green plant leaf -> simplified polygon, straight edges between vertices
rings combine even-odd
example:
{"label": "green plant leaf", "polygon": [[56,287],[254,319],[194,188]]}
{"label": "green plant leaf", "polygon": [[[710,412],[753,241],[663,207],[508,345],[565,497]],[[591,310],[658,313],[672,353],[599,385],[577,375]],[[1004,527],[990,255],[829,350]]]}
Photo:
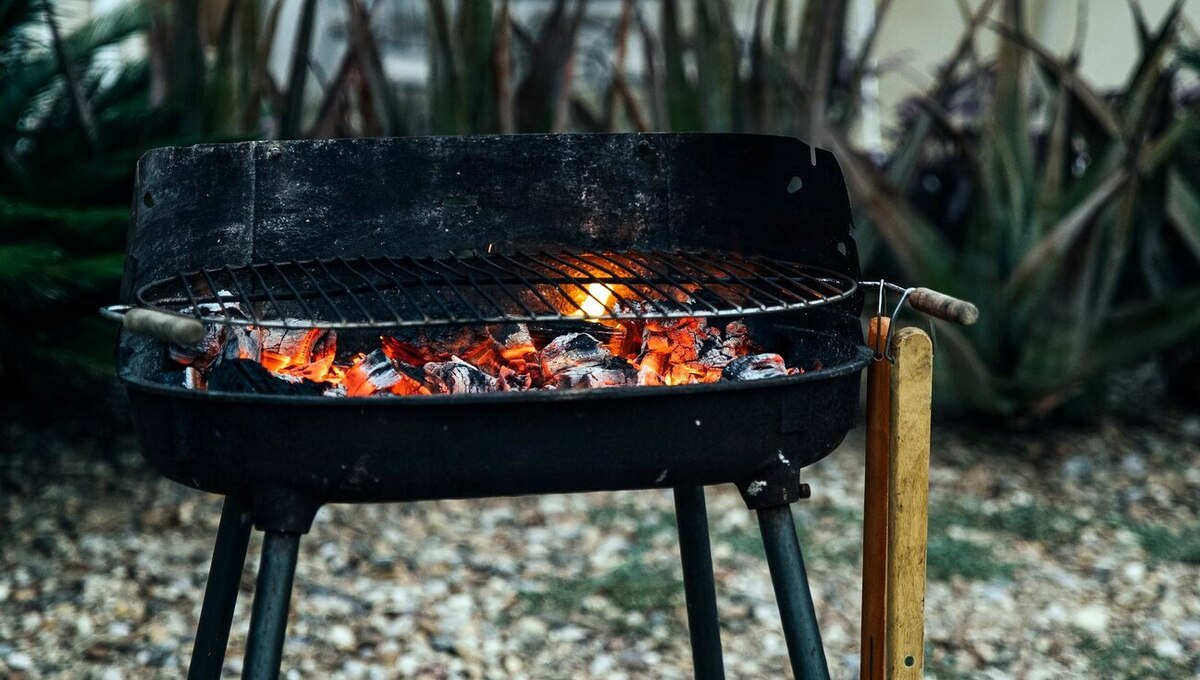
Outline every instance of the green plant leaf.
{"label": "green plant leaf", "polygon": [[1045,237],[1039,240],[1021,259],[1006,283],[1006,297],[1017,298],[1027,294],[1033,284],[1058,269],[1057,265],[1099,213],[1125,185],[1129,178],[1128,172],[1119,172],[1112,175],[1094,190],[1069,213],[1048,230]]}
{"label": "green plant leaf", "polygon": [[1123,140],[1122,122],[1112,111],[1105,98],[1077,76],[1074,70],[1063,60],[1058,58],[1047,48],[1024,33],[1000,24],[993,24],[992,27],[1000,36],[1032,54],[1037,60],[1043,71],[1057,86],[1069,90],[1101,128],[1114,140]]}
{"label": "green plant leaf", "polygon": [[[30,50],[19,59],[7,64],[0,82],[0,131],[14,130],[17,122],[45,89],[60,75],[59,65],[53,51],[45,47]],[[63,39],[63,49],[77,65],[87,66],[97,51],[104,47],[115,44],[146,28],[149,23],[150,13],[145,2],[129,2],[115,10],[85,22]]]}
{"label": "green plant leaf", "polygon": [[1178,170],[1172,170],[1168,175],[1168,202],[1167,207],[1169,218],[1168,222],[1176,231],[1196,259],[1200,262],[1200,194],[1183,178]]}
{"label": "green plant leaf", "polygon": [[841,164],[851,194],[870,218],[875,229],[887,244],[910,280],[926,282],[929,286],[950,290],[954,288],[943,285],[953,280],[951,273],[954,265],[953,251],[938,232],[908,204],[907,200],[870,162],[853,151],[845,137],[835,134],[831,138],[831,147]]}
{"label": "green plant leaf", "polygon": [[1103,323],[1078,371],[1080,377],[1099,371],[1144,360],[1158,352],[1193,338],[1200,329],[1200,285],[1185,289],[1151,302],[1136,304],[1114,311]]}

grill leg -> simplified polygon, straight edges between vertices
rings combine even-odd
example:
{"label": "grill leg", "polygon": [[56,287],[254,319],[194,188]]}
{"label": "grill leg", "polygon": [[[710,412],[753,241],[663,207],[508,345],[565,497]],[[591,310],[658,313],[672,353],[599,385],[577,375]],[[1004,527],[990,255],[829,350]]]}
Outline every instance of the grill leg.
{"label": "grill leg", "polygon": [[291,593],[298,553],[300,534],[270,531],[265,533],[246,650],[243,677],[252,680],[274,680],[279,675]]}
{"label": "grill leg", "polygon": [[757,510],[760,526],[793,673],[798,680],[826,680],[830,677],[821,640],[813,601],[808,582],[790,505],[786,504]]}
{"label": "grill leg", "polygon": [[724,673],[707,517],[703,487],[676,487],[674,494],[690,636],[695,677],[699,679],[724,679]]}
{"label": "grill leg", "polygon": [[221,517],[214,548],[188,674],[189,680],[207,680],[220,678],[247,548],[251,527],[240,500],[228,495],[224,501]]}

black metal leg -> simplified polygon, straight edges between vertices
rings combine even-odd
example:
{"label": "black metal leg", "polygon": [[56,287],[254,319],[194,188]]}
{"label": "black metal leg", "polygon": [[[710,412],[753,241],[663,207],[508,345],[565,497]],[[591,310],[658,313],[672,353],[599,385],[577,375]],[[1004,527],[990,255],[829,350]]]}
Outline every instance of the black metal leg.
{"label": "black metal leg", "polygon": [[207,680],[220,678],[247,548],[251,527],[240,501],[228,495],[224,501],[218,532],[214,548],[188,674],[189,680]]}
{"label": "black metal leg", "polygon": [[758,510],[759,522],[775,593],[780,613],[790,660],[795,677],[800,680],[829,680],[829,672],[820,636],[816,615],[790,505],[782,505]]}
{"label": "black metal leg", "polygon": [[265,532],[242,677],[252,680],[274,680],[279,674],[293,580],[298,554],[300,533]]}
{"label": "black metal leg", "polygon": [[703,487],[676,487],[674,491],[675,505],[683,570],[688,622],[695,676],[699,679],[724,679],[724,672],[707,517]]}

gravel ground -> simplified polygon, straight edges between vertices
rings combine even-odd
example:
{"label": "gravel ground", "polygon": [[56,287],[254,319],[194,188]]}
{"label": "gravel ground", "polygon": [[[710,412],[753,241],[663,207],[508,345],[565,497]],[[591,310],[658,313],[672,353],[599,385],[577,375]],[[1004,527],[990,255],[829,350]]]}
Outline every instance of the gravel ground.
{"label": "gravel ground", "polygon": [[[288,678],[488,677],[688,677],[691,672],[670,492],[652,491],[324,508],[302,546],[284,661]],[[1200,416],[1174,415],[1136,426],[1117,423],[1020,435],[943,424],[935,429],[927,611],[927,676],[940,678],[1197,677],[1200,667]],[[0,677],[179,677],[187,666],[221,500],[162,481],[140,465],[131,441],[117,444],[114,462],[86,446],[54,444],[14,428],[0,439]],[[860,587],[862,444],[860,433],[806,474],[814,495],[795,509],[834,677],[856,677]],[[786,652],[754,518],[731,487],[707,491],[728,676],[744,678],[788,676]],[[231,677],[240,671],[259,545],[253,538],[225,669]]]}

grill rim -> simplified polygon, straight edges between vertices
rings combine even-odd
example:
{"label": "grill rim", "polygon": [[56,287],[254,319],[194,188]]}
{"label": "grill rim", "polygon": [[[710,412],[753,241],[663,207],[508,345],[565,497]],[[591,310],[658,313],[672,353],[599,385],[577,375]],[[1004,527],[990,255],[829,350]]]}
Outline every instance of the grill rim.
{"label": "grill rim", "polygon": [[[326,286],[318,285],[307,297],[315,304],[321,299],[342,321],[282,317],[262,319],[250,308],[251,318],[235,318],[226,306],[209,314],[201,311],[200,304],[268,304],[278,309],[278,298],[300,304],[307,317],[318,316],[282,268],[294,268],[315,282],[310,268],[318,267],[328,273],[329,264],[340,264],[363,279],[370,290],[379,295],[380,289],[345,263],[356,260],[374,267],[373,262],[409,259],[415,263],[445,266],[449,261],[463,267],[463,259],[457,254],[431,260],[389,255],[356,258],[318,257],[283,262],[269,261],[235,265],[227,264],[185,271],[142,285],[134,295],[139,307],[202,323],[294,330],[319,329],[342,330],[370,330],[594,320],[650,320],[688,318],[725,318],[796,312],[832,305],[855,297],[860,285],[854,276],[823,267],[754,255],[748,256],[727,251],[677,249],[671,252],[656,250],[564,250],[559,253],[537,252],[542,261],[568,257],[587,265],[591,259],[629,261],[663,278],[648,281],[645,275],[621,264],[632,275],[617,278],[573,276],[545,263],[543,268],[556,271],[562,276],[528,281],[519,273],[512,274],[526,285],[477,282],[471,274],[465,274],[467,283],[438,283],[430,277],[416,277],[406,287],[425,289],[434,298],[430,305],[441,307],[447,315],[434,318],[414,300],[413,305],[423,318],[403,318],[388,301],[383,302],[395,318],[376,321],[346,284],[331,273]],[[525,303],[516,303],[532,313],[483,316],[485,304],[500,309],[479,286],[516,301],[519,293],[529,293],[546,302],[539,288],[552,285],[560,297],[582,310],[581,304],[562,290],[567,286],[579,287],[608,280],[632,291],[646,303],[663,311],[614,312],[611,301],[600,315],[584,317],[559,311],[534,314]],[[716,289],[750,288],[753,294],[739,293],[746,305],[719,306],[702,299],[691,302],[685,310],[668,310],[653,302],[642,290],[657,292],[656,287],[671,288],[698,287],[693,293],[708,291],[722,297]],[[712,281],[696,277],[686,280],[671,272],[663,274],[645,265],[643,257],[668,268],[724,265],[748,271],[746,264],[771,270],[754,277],[734,272],[711,274]],[[473,306],[462,296],[473,289],[480,301],[466,318],[458,317],[433,292],[454,293],[469,309]],[[790,303],[765,305],[753,296],[776,297],[776,292],[798,296],[797,288],[816,295]],[[534,262],[535,255],[522,253],[471,255],[498,269],[493,260],[523,258]],[[186,297],[147,299],[152,291],[174,284]],[[188,283],[189,279],[203,279],[217,295],[197,296]],[[264,268],[278,273],[282,284],[273,288],[267,285],[260,272]],[[234,273],[235,269],[253,285],[256,279],[262,286],[245,293]],[[367,320],[347,321],[346,313],[356,305]],[[228,275],[234,286],[220,287],[213,275]],[[815,282],[837,292],[824,295],[810,288]],[[195,310],[190,313],[164,306],[170,303]],[[334,305],[330,296],[345,297],[344,304]],[[775,292],[758,289],[760,284],[775,287]],[[406,289],[397,278],[394,290]],[[335,286],[345,289],[343,294],[329,289]],[[278,290],[285,284],[292,296]],[[687,260],[699,258],[699,265]]]}

